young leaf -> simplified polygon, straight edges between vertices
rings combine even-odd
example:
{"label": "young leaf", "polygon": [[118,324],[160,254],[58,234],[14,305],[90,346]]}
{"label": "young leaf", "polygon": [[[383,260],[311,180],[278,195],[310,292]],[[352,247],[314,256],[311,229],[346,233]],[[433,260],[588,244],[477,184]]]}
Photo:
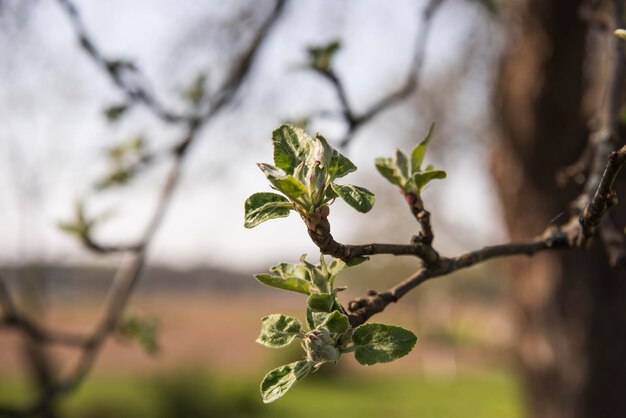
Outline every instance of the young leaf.
{"label": "young leaf", "polygon": [[309,361],[304,360],[285,365],[268,372],[262,381],[260,386],[262,398],[264,403],[270,403],[281,397],[292,387],[294,383],[302,379],[308,375],[312,369],[313,363]]}
{"label": "young leaf", "polygon": [[441,170],[429,170],[431,171],[418,172],[413,175],[413,180],[418,190],[421,191],[427,183],[434,179],[445,179],[447,176],[446,172]]}
{"label": "young leaf", "polygon": [[403,187],[407,180],[402,174],[400,169],[394,162],[391,158],[376,158],[375,163],[376,167],[380,174],[384,177],[390,182],[400,187]]}
{"label": "young leaf", "polygon": [[322,326],[326,327],[330,333],[339,335],[343,334],[347,332],[351,329],[348,317],[339,311],[335,311],[327,316]]}
{"label": "young leaf", "polygon": [[327,71],[330,69],[333,57],[335,53],[339,50],[341,45],[339,41],[335,40],[325,45],[317,46],[308,48],[309,60],[312,67],[321,71]]}
{"label": "young leaf", "polygon": [[409,177],[409,164],[407,156],[400,150],[396,148],[393,161],[400,171],[404,179]]}
{"label": "young leaf", "polygon": [[254,276],[257,280],[266,285],[277,288],[296,292],[305,294],[309,295],[311,291],[309,282],[305,280],[295,277],[288,277],[284,278],[277,275],[271,274],[263,273],[261,274],[257,274]]}
{"label": "young leaf", "polygon": [[309,266],[303,263],[280,263],[270,267],[270,272],[277,274],[283,278],[293,277],[304,280],[310,283],[311,279],[311,274]]}
{"label": "young leaf", "polygon": [[306,314],[307,323],[310,329],[314,329],[323,323],[326,319],[329,314],[328,312],[320,312],[314,311],[309,307],[307,305]]}
{"label": "young leaf", "polygon": [[272,132],[272,140],[274,148],[274,164],[288,174],[294,174],[294,170],[300,162],[304,160],[313,144],[313,139],[300,127],[293,125],[283,125]]}
{"label": "young leaf", "polygon": [[301,182],[291,175],[286,174],[283,170],[265,163],[259,163],[258,165],[271,183],[280,191],[292,200],[297,201],[298,198],[306,193],[307,189]]}
{"label": "young leaf", "polygon": [[327,169],[331,179],[331,181],[337,178],[343,177],[351,172],[356,171],[357,167],[347,158],[337,151],[333,149],[333,154],[330,162]]}
{"label": "young leaf", "polygon": [[291,343],[301,330],[302,326],[300,321],[296,318],[282,314],[272,314],[262,318],[262,327],[261,332],[256,341],[261,344],[271,348],[278,348],[283,347]]}
{"label": "young leaf", "polygon": [[290,211],[294,209],[290,201],[284,197],[274,193],[264,192],[252,194],[246,201],[244,207],[244,215],[245,219],[244,226],[247,228],[252,228],[270,219],[284,217],[288,216]]}
{"label": "young leaf", "polygon": [[372,209],[375,202],[375,197],[371,192],[364,188],[352,185],[342,185],[332,184],[331,186],[335,193],[351,206],[361,213],[365,213]]}
{"label": "young leaf", "polygon": [[206,97],[207,83],[207,75],[203,73],[199,73],[195,78],[191,84],[182,92],[182,96],[192,104],[195,106],[199,106],[203,101]]}
{"label": "young leaf", "polygon": [[370,259],[366,256],[358,256],[356,257],[352,257],[347,263],[340,259],[336,258],[332,258],[331,262],[328,265],[327,269],[332,276],[336,275],[343,270],[348,267],[352,267],[360,264]]}
{"label": "young leaf", "polygon": [[355,349],[355,358],[360,364],[369,365],[380,363],[389,362],[404,356],[410,352],[415,345],[417,337],[410,331],[397,326],[375,323],[371,323],[362,325],[356,328],[352,336]]}
{"label": "young leaf", "polygon": [[311,294],[307,300],[307,304],[310,309],[315,312],[322,312],[331,313],[335,300],[334,296],[331,294]]}
{"label": "young leaf", "polygon": [[157,353],[159,346],[157,339],[158,327],[158,322],[152,319],[146,319],[133,315],[129,315],[122,320],[118,327],[119,334],[128,339],[136,341],[148,354],[153,355]]}
{"label": "young leaf", "polygon": [[107,107],[104,111],[104,114],[109,122],[114,122],[120,119],[124,114],[128,110],[129,106],[127,103],[122,103]]}
{"label": "young leaf", "polygon": [[411,171],[413,174],[419,172],[421,169],[421,165],[423,161],[427,147],[429,141],[434,131],[435,125],[433,122],[430,127],[428,132],[425,138],[412,150],[411,157],[411,165],[412,169]]}

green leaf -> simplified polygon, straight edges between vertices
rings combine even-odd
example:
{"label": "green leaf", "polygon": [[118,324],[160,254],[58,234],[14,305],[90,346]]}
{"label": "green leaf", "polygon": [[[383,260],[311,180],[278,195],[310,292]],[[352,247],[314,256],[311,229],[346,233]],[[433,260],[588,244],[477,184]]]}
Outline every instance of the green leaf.
{"label": "green leaf", "polygon": [[311,291],[309,282],[305,280],[300,279],[296,277],[290,277],[284,278],[273,274],[263,273],[254,275],[257,280],[266,285],[277,288],[296,292],[306,294],[310,294]]}
{"label": "green leaf", "polygon": [[206,97],[207,83],[207,75],[204,73],[199,73],[195,78],[193,82],[182,92],[182,96],[192,104],[195,106],[199,106],[203,102]]}
{"label": "green leaf", "polygon": [[328,265],[328,270],[331,275],[336,275],[340,272],[346,268],[355,266],[360,264],[370,259],[366,256],[357,256],[351,258],[347,263],[342,260],[334,257]]}
{"label": "green leaf", "polygon": [[274,164],[288,174],[294,174],[294,170],[298,166],[300,162],[304,161],[313,145],[313,140],[304,130],[298,126],[287,124],[280,127],[273,131],[272,136],[272,140],[274,148]]}
{"label": "green leaf", "polygon": [[323,312],[330,313],[334,305],[335,299],[334,295],[330,294],[311,294],[307,300],[307,304],[310,309],[315,312]]}
{"label": "green leaf", "polygon": [[104,114],[109,122],[114,122],[120,119],[125,113],[129,107],[127,103],[121,103],[123,104],[118,104],[107,107],[104,111]]}
{"label": "green leaf", "polygon": [[409,178],[409,164],[407,156],[400,150],[396,148],[393,161],[398,168],[403,178]]}
{"label": "green leaf", "polygon": [[336,52],[340,49],[341,45],[338,40],[334,40],[324,45],[309,47],[308,50],[310,64],[312,67],[321,71],[328,71],[331,66],[333,57]]}
{"label": "green leaf", "polygon": [[287,217],[293,208],[292,203],[284,197],[274,193],[264,192],[252,194],[246,201],[244,205],[244,215],[245,219],[244,226],[247,228],[252,228],[268,220],[276,218]]}
{"label": "green leaf", "polygon": [[348,317],[342,313],[338,311],[334,311],[327,316],[322,326],[326,327],[330,333],[341,335],[349,331],[351,328]]}
{"label": "green leaf", "polygon": [[362,325],[356,328],[352,336],[355,349],[355,358],[360,364],[369,365],[380,363],[389,362],[404,356],[410,352],[415,345],[417,337],[410,331],[397,326],[375,323],[371,323]]}
{"label": "green leaf", "polygon": [[281,397],[292,387],[294,383],[302,379],[308,375],[312,369],[313,363],[309,361],[304,360],[285,365],[277,368],[267,373],[261,383],[260,387],[262,398],[264,403],[270,403]]}
{"label": "green leaf", "polygon": [[413,174],[419,172],[421,169],[421,165],[423,161],[429,141],[434,131],[435,125],[433,122],[430,127],[426,136],[412,151],[411,156],[411,165],[412,169],[411,171]]}
{"label": "green leaf", "polygon": [[308,306],[306,310],[306,315],[307,323],[310,329],[315,329],[324,322],[329,314],[328,312],[316,312],[312,311]]}
{"label": "green leaf", "polygon": [[341,178],[350,173],[356,171],[357,167],[347,158],[337,151],[333,149],[333,154],[330,162],[327,169],[331,179]]}
{"label": "green leaf", "polygon": [[380,174],[384,177],[390,182],[402,188],[405,184],[407,180],[402,174],[400,169],[391,158],[376,158],[375,163],[376,167]]}
{"label": "green leaf", "polygon": [[311,272],[309,266],[303,263],[280,263],[270,267],[270,271],[284,278],[294,277],[309,282],[311,281]]}
{"label": "green leaf", "polygon": [[268,164],[262,163],[257,164],[271,183],[280,191],[292,200],[297,201],[300,196],[304,195],[307,191],[307,189],[301,182],[291,175],[287,175],[283,170]]}
{"label": "green leaf", "polygon": [[157,339],[158,327],[158,322],[153,319],[146,319],[133,315],[129,315],[122,320],[118,327],[118,332],[124,337],[130,340],[136,341],[148,354],[155,355],[159,348]]}
{"label": "green leaf", "polygon": [[302,326],[301,322],[296,318],[282,314],[272,314],[262,318],[262,327],[261,332],[256,341],[261,344],[271,348],[278,348],[283,347],[291,343],[296,336],[300,333]]}
{"label": "green leaf", "polygon": [[418,190],[421,191],[427,183],[434,179],[445,179],[447,176],[446,172],[441,170],[429,170],[431,171],[426,171],[413,174],[413,180]]}
{"label": "green leaf", "polygon": [[91,231],[98,221],[104,220],[105,216],[101,215],[94,219],[87,217],[84,205],[82,201],[77,201],[75,208],[75,217],[73,221],[64,222],[60,222],[56,225],[63,231],[70,234],[75,234],[81,237],[89,237]]}
{"label": "green leaf", "polygon": [[100,180],[94,184],[94,189],[100,191],[110,188],[114,186],[120,186],[128,183],[135,175],[136,171],[128,167],[121,167],[116,169]]}
{"label": "green leaf", "polygon": [[375,202],[375,197],[371,192],[364,188],[352,185],[342,185],[332,184],[331,186],[335,193],[351,206],[361,213],[365,213],[372,209]]}

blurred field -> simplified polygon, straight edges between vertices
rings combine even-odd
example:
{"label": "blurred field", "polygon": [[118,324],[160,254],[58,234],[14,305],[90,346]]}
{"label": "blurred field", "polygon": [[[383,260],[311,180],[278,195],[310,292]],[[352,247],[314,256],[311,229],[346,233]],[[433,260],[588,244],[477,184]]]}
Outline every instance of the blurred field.
{"label": "blurred field", "polygon": [[[166,418],[225,417],[229,418],[248,417],[294,417],[303,418],[326,417],[363,418],[368,417],[479,418],[521,418],[520,403],[512,378],[504,374],[465,375],[449,378],[397,376],[359,378],[351,377],[317,377],[300,383],[285,397],[270,405],[263,405],[258,394],[258,377],[222,377],[196,371],[182,374],[126,378],[92,378],[79,392],[63,403],[62,408],[68,417],[101,418],[129,417]],[[15,381],[0,381],[0,402],[23,400],[26,395]]]}
{"label": "blurred field", "polygon": [[[269,406],[261,404],[258,386],[264,374],[276,366],[302,358],[297,343],[283,350],[270,350],[255,343],[262,315],[279,312],[302,317],[303,299],[299,294],[282,294],[263,287],[225,289],[195,287],[189,284],[180,288],[140,288],[128,311],[158,321],[160,350],[153,358],[136,345],[119,337],[110,339],[98,359],[92,374],[78,392],[66,397],[61,406],[67,417],[148,417],[162,418],[185,417],[336,417],[387,417],[512,418],[521,416],[519,395],[513,376],[509,373],[511,333],[507,312],[500,297],[485,290],[476,278],[461,279],[454,283],[473,283],[471,292],[450,289],[444,281],[434,283],[402,304],[394,305],[377,317],[375,321],[398,324],[413,330],[418,336],[418,344],[411,354],[393,363],[368,367],[359,366],[349,355],[335,367],[327,365],[311,378],[297,384],[286,397]],[[98,318],[103,294],[93,289],[80,295],[73,285],[73,293],[58,291],[47,292],[45,320],[51,328],[77,331],[88,331]],[[23,341],[16,333],[4,332],[0,334],[0,404],[27,402],[34,392],[26,384],[22,356]],[[66,370],[77,357],[74,351],[52,347],[48,353]],[[363,283],[355,281],[350,284],[356,295],[363,291]],[[256,283],[245,276],[245,283]],[[348,293],[341,298],[348,300],[352,295]]]}

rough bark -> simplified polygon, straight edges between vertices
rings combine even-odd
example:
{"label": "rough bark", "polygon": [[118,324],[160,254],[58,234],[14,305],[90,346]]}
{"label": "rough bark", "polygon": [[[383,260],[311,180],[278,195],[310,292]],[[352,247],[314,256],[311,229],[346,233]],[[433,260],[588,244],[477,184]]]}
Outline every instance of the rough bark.
{"label": "rough bark", "polygon": [[[493,170],[508,230],[514,240],[543,230],[554,217],[566,209],[577,193],[576,187],[558,187],[555,173],[576,160],[585,146],[588,134],[590,75],[583,71],[586,53],[590,55],[588,24],[581,20],[582,0],[519,0],[508,4],[510,41],[502,60],[496,92],[495,119],[498,123],[498,147],[493,156]],[[600,242],[596,242],[589,253],[574,252],[544,253],[529,259],[514,260],[509,264],[512,277],[511,292],[519,341],[516,347],[529,416],[540,418],[593,418],[626,417],[626,276],[623,271],[610,268]]]}

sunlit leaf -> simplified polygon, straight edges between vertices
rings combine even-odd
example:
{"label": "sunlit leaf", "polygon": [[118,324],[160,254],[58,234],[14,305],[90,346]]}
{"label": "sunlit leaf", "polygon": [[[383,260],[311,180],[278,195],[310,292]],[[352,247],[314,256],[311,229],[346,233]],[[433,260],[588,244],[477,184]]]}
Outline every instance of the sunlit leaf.
{"label": "sunlit leaf", "polygon": [[342,185],[332,184],[332,187],[336,194],[352,207],[361,213],[365,213],[372,209],[375,202],[375,197],[371,192],[364,188],[352,185]]}
{"label": "sunlit leaf", "polygon": [[294,383],[302,379],[308,375],[313,367],[313,363],[309,361],[304,360],[285,365],[277,368],[267,373],[262,382],[260,387],[262,398],[264,403],[270,403],[281,397],[292,387]]}
{"label": "sunlit leaf", "polygon": [[435,124],[433,123],[430,127],[426,136],[411,152],[411,166],[412,168],[411,173],[413,174],[421,171],[421,165],[423,162],[427,147],[430,140],[434,132]]}
{"label": "sunlit leaf", "polygon": [[279,218],[288,216],[293,207],[292,203],[286,198],[278,194],[266,192],[252,194],[246,201],[244,205],[244,214],[245,220],[243,225],[247,228],[252,228],[270,219]]}
{"label": "sunlit leaf", "polygon": [[278,348],[283,347],[291,343],[296,336],[300,333],[302,326],[301,322],[296,318],[282,314],[272,314],[262,318],[262,327],[261,332],[256,341],[261,344],[271,348]]}
{"label": "sunlit leaf", "polygon": [[281,169],[287,174],[294,174],[295,169],[301,162],[305,160],[313,145],[313,139],[301,128],[292,124],[287,124],[279,127],[272,132],[272,139],[274,150],[274,162],[277,167]]}
{"label": "sunlit leaf", "polygon": [[412,332],[403,328],[390,325],[375,323],[370,323],[359,326],[355,329],[352,336],[354,347],[356,360],[361,364],[368,365],[379,363],[389,362],[404,356],[412,350],[416,342],[417,338]]}

